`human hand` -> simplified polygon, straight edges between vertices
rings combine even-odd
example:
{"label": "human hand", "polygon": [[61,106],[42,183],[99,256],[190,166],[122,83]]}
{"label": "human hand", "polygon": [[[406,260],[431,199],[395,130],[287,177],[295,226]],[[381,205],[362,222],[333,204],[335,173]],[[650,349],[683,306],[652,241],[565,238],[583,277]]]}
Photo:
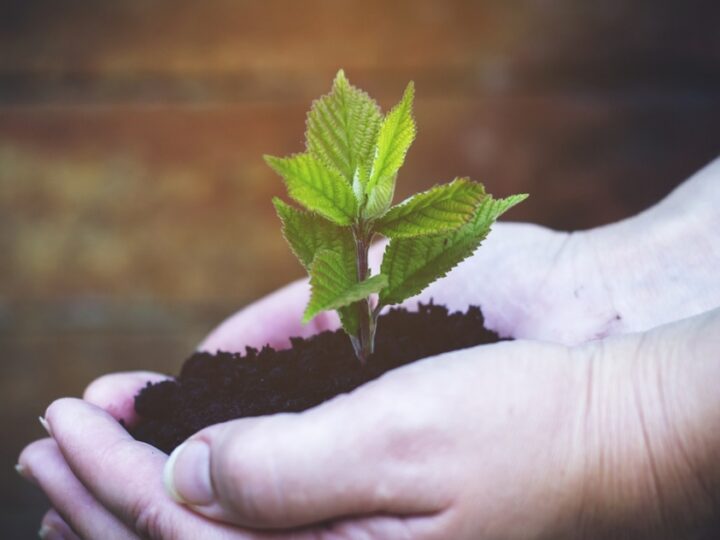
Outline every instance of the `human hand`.
{"label": "human hand", "polygon": [[[559,232],[531,224],[497,223],[481,248],[475,254],[405,305],[411,307],[419,301],[433,300],[453,310],[464,311],[470,304],[482,307],[487,327],[506,337],[538,339],[571,345],[614,334],[643,331],[669,322],[701,313],[720,305],[720,282],[715,271],[720,265],[720,236],[712,233],[720,228],[720,163],[718,159],[700,171],[654,207],[638,215],[614,224],[574,233]],[[206,338],[200,348],[204,350],[242,351],[246,345],[260,347],[268,343],[276,348],[288,346],[290,336],[306,337],[323,330],[338,328],[339,324],[334,312],[322,313],[307,325],[299,324],[310,292],[306,280],[300,280],[247,307],[228,319]],[[377,269],[385,244],[381,243],[371,250],[371,265]]]}
{"label": "human hand", "polygon": [[[469,304],[483,305],[488,325],[504,334],[573,343],[613,333],[645,329],[674,318],[693,314],[718,303],[718,284],[711,272],[720,258],[716,237],[703,235],[720,216],[715,210],[720,162],[716,162],[702,171],[655,208],[635,218],[600,229],[569,235],[529,225],[499,224],[477,255],[460,266],[446,279],[432,286],[421,298],[432,297],[454,309],[462,309]],[[306,335],[337,325],[332,316],[323,315],[304,328],[298,323],[307,295],[305,282],[298,282],[272,295],[232,317],[207,339],[202,347],[209,349],[241,350],[245,345],[261,345],[268,342],[276,346],[285,346],[289,335]],[[133,420],[132,396],[151,376],[143,375],[138,378],[121,376],[102,379],[89,388],[88,399],[113,410],[117,417]],[[686,279],[678,280],[679,264]]]}
{"label": "human hand", "polygon": [[[45,414],[54,438],[30,445],[19,458],[74,529],[87,538],[288,538],[617,538],[631,530],[634,538],[677,538],[716,523],[720,487],[720,397],[716,391],[720,373],[720,309],[710,313],[638,335],[618,336],[572,348],[533,341],[516,341],[453,352],[400,368],[365,386],[304,413],[236,420],[202,430],[176,451],[169,465],[164,454],[130,438],[104,410],[79,400],[58,400]],[[105,398],[117,404],[116,388],[133,385],[129,375],[116,375],[93,384],[87,395],[101,406]],[[165,467],[170,488],[187,506],[174,504],[160,481]]]}

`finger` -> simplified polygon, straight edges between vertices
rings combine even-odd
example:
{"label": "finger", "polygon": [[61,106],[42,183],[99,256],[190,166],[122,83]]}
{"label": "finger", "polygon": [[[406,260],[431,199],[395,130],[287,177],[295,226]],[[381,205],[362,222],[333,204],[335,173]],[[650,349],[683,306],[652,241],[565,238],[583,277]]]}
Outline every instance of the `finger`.
{"label": "finger", "polygon": [[63,458],[56,443],[51,439],[42,439],[27,446],[20,455],[19,462],[32,477],[33,481],[43,490],[50,500],[53,507],[62,515],[65,522],[83,538],[105,538],[109,540],[137,538],[127,527],[99,504],[95,499],[75,477]]}
{"label": "finger", "polygon": [[[273,534],[266,534],[258,535],[258,540],[317,540],[321,531],[326,537],[349,538],[386,538],[399,539],[440,538],[440,533],[443,529],[442,524],[433,516],[422,516],[405,519],[382,515],[335,521],[317,528],[277,535]],[[40,537],[45,540],[82,540],[53,508],[46,513],[41,522]]]}
{"label": "finger", "polygon": [[255,528],[297,527],[343,516],[354,516],[381,513],[406,516],[436,512],[448,504],[446,493],[418,490],[417,479],[422,477],[422,459],[416,460],[413,452],[398,451],[397,437],[383,437],[384,433],[393,431],[382,407],[374,407],[375,412],[365,412],[357,406],[370,401],[389,401],[390,397],[380,392],[370,394],[364,389],[365,395],[356,399],[357,394],[341,397],[304,413],[238,420],[211,427],[199,433],[173,452],[165,468],[165,485],[174,498],[210,518]]}
{"label": "finger", "polygon": [[[28,471],[43,470],[37,481],[50,497],[53,504],[82,538],[135,538],[139,537],[189,539],[290,540],[314,540],[324,535],[331,536],[334,532],[340,537],[415,538],[436,537],[442,523],[428,515],[414,516],[409,518],[384,515],[369,515],[354,519],[344,519],[304,529],[272,532],[244,531],[209,522],[169,501],[164,493],[156,496],[158,484],[152,481],[158,475],[149,475],[141,455],[128,456],[122,448],[129,444],[137,449],[151,450],[146,444],[129,441],[124,431],[102,411],[79,400],[65,399],[55,403],[45,414],[54,435],[65,443],[67,453],[80,452],[83,457],[73,460],[75,467],[82,471],[86,483],[101,493],[100,497],[94,496],[76,477],[52,440],[46,439],[29,446],[19,460]],[[106,509],[107,491],[113,491],[114,507],[138,526],[127,536],[122,529],[123,524]],[[82,427],[82,434],[69,434],[67,427],[74,418]],[[114,450],[108,450],[111,436],[118,440]],[[157,504],[158,499],[169,503],[172,511],[168,511],[165,504]],[[137,484],[138,489],[131,491],[126,488]]]}
{"label": "finger", "polygon": [[67,540],[82,540],[54,509],[50,509],[44,516],[41,521],[41,525],[39,533],[39,538],[46,540],[60,539]]}
{"label": "finger", "polygon": [[[212,522],[176,503],[165,492],[162,481],[162,472],[167,456],[149,445],[136,441],[105,411],[78,399],[64,398],[52,403],[45,415],[62,455],[70,469],[95,500],[124,523],[136,535],[145,538],[269,540],[289,538],[283,534],[267,535],[236,529],[224,524]],[[102,534],[88,538],[105,538]],[[297,539],[312,538],[300,535]]]}
{"label": "finger", "polygon": [[180,537],[179,523],[188,521],[191,528],[200,526],[195,519],[187,512],[173,504],[162,491],[161,478],[162,467],[166,458],[162,452],[142,443],[135,442],[106,412],[81,400],[66,398],[54,402],[48,409],[45,416],[65,460],[77,478],[99,502],[141,537]]}
{"label": "finger", "polygon": [[322,331],[338,328],[339,320],[334,312],[322,312],[306,325],[301,324],[302,315],[309,298],[309,282],[305,279],[290,284],[243,309],[220,324],[199,346],[199,350],[211,352],[223,351],[232,352],[243,352],[246,346],[261,347],[268,344],[275,348],[286,348],[290,346],[290,337],[308,337]]}
{"label": "finger", "polygon": [[126,424],[131,425],[137,421],[134,404],[134,398],[143,387],[149,382],[155,383],[170,378],[165,375],[153,372],[141,371],[107,374],[93,381],[86,389],[83,395],[84,400],[105,410],[117,420],[123,419]]}

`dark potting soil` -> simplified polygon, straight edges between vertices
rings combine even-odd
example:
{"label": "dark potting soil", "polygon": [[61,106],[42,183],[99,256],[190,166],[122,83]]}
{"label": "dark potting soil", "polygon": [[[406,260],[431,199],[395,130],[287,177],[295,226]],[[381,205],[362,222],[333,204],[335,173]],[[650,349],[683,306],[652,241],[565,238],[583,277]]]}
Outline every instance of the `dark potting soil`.
{"label": "dark potting soil", "polygon": [[340,394],[348,392],[390,370],[426,357],[450,351],[499,341],[498,336],[484,327],[482,313],[478,307],[470,307],[466,313],[449,313],[444,306],[429,304],[420,304],[417,313],[395,308],[379,319],[375,350],[364,368],[356,358],[349,340],[342,330],[324,332],[307,339],[292,338],[292,348],[283,350],[247,348],[245,354],[221,352],[216,354],[195,353],[185,363],[177,379],[147,385],[135,398],[135,409],[142,420],[130,430],[135,438],[147,442],[168,453],[190,436],[204,427],[236,418],[306,410]]}

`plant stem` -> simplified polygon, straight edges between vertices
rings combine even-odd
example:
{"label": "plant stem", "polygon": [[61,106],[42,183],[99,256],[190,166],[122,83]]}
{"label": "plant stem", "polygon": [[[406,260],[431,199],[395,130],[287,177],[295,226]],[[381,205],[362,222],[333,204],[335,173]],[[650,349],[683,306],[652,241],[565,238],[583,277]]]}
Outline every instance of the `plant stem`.
{"label": "plant stem", "polygon": [[[359,313],[359,335],[352,342],[357,356],[362,365],[365,365],[369,356],[373,353],[376,322],[370,305],[369,298],[357,302]],[[353,229],[356,246],[356,253],[358,281],[361,282],[367,279],[369,271],[368,264],[368,253],[370,240],[364,230],[364,224],[360,223],[358,227]]]}

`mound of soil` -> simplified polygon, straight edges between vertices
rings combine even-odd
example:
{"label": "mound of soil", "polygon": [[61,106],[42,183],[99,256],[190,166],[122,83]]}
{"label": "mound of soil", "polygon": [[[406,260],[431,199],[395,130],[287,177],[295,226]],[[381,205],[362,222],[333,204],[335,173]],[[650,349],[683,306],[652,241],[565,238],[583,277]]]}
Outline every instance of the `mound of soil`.
{"label": "mound of soil", "polygon": [[499,341],[498,336],[484,327],[482,313],[478,307],[470,307],[466,313],[449,313],[445,307],[431,304],[420,305],[417,313],[395,308],[379,319],[375,350],[364,368],[356,358],[348,338],[341,330],[324,332],[308,339],[292,338],[292,348],[284,350],[246,348],[245,354],[221,352],[216,354],[195,353],[185,363],[177,379],[147,385],[135,398],[135,409],[142,420],[130,430],[135,438],[147,442],[168,453],[190,436],[204,427],[236,418],[306,410],[340,394],[348,392],[390,370],[426,357],[450,351]]}

